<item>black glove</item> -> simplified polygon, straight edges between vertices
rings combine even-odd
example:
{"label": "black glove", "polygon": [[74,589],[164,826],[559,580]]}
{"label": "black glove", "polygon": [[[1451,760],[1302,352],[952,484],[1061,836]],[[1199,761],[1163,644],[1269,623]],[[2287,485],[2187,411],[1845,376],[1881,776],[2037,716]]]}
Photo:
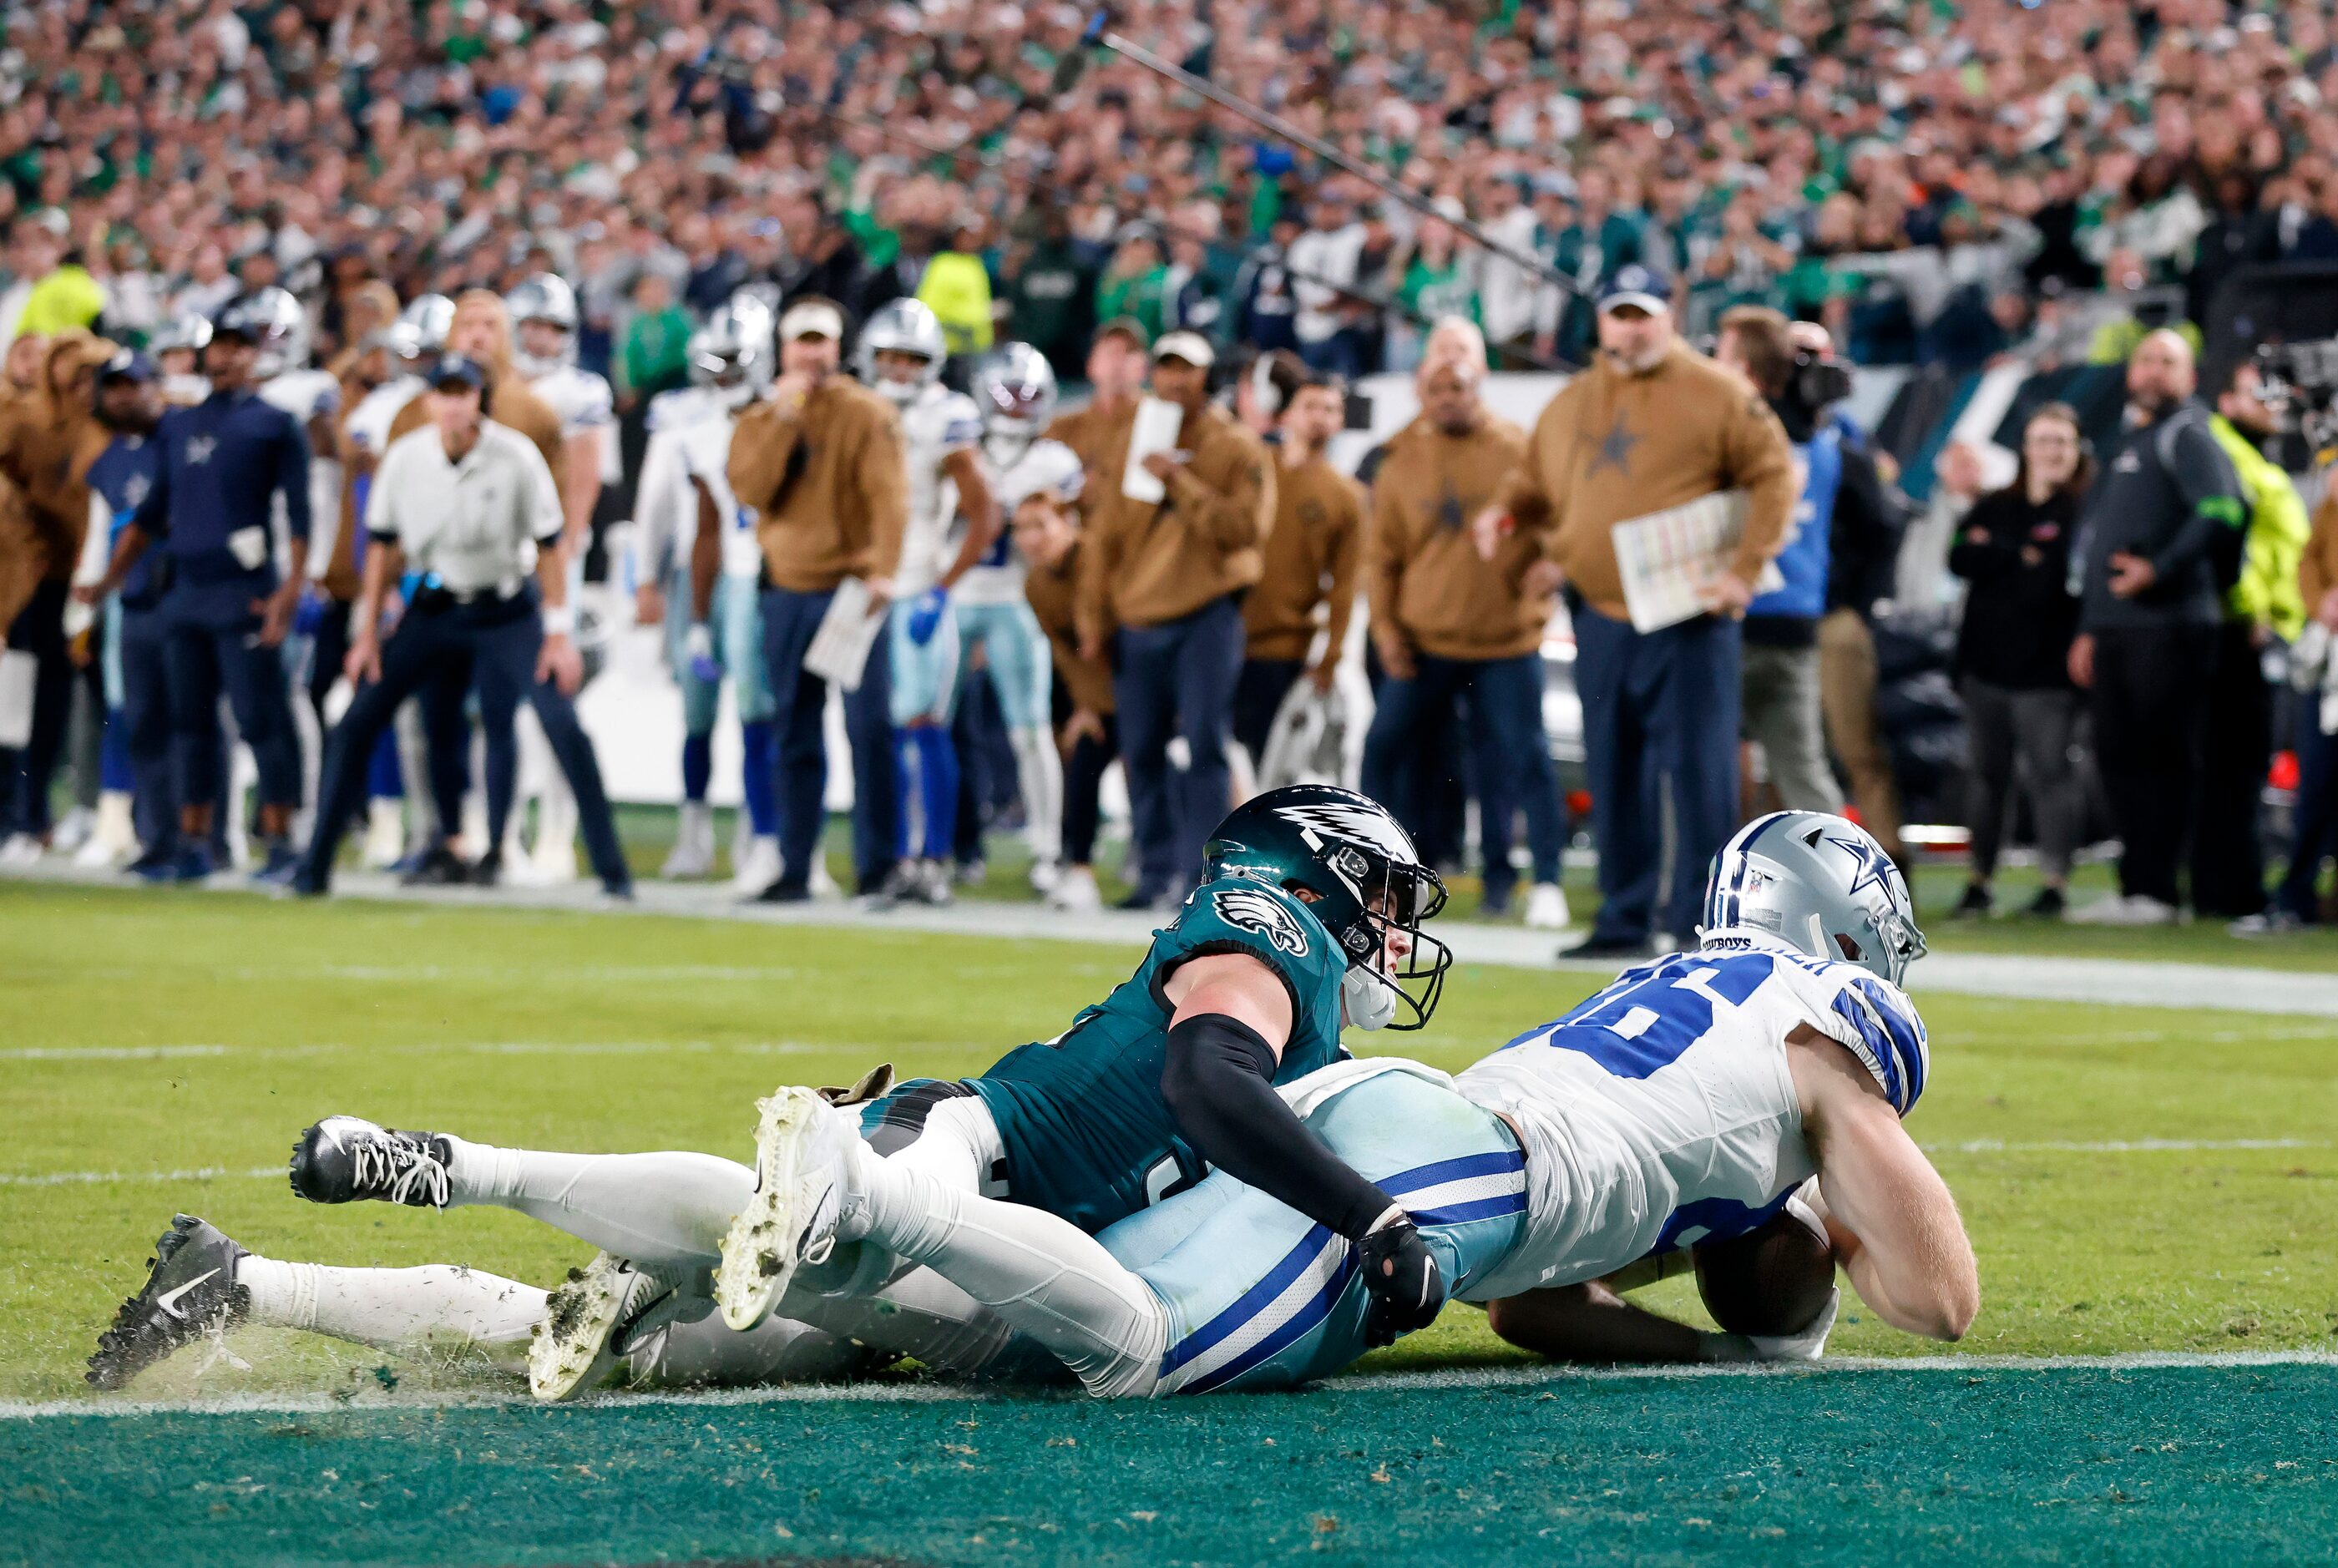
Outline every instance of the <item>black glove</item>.
{"label": "black glove", "polygon": [[1367,1343],[1373,1347],[1388,1345],[1404,1334],[1426,1328],[1436,1318],[1446,1298],[1446,1284],[1435,1258],[1410,1218],[1399,1209],[1379,1221],[1356,1245],[1364,1283],[1371,1297],[1364,1325]]}

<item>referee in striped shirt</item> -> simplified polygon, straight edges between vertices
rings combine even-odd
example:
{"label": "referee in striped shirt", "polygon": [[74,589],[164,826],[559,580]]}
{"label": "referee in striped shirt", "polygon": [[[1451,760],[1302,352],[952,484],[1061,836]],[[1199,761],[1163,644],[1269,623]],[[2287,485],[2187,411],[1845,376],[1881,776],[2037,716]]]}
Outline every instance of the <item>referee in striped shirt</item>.
{"label": "referee in striped shirt", "polygon": [[[484,416],[490,376],[476,360],[451,355],[435,365],[426,396],[430,422],[391,443],[369,487],[366,524],[371,541],[344,669],[359,690],[328,745],[310,845],[287,881],[293,893],[313,896],[326,891],[341,835],[365,795],[368,759],[400,704],[445,667],[472,667],[486,722],[506,726],[523,695],[534,704],[555,754],[576,798],[589,858],[611,897],[630,897],[631,883],[593,750],[571,701],[583,679],[565,573],[563,511],[548,466],[526,437]],[[471,879],[492,883],[511,789],[491,780],[489,849]],[[403,571],[415,584],[393,633],[384,642],[378,627],[386,591]]]}

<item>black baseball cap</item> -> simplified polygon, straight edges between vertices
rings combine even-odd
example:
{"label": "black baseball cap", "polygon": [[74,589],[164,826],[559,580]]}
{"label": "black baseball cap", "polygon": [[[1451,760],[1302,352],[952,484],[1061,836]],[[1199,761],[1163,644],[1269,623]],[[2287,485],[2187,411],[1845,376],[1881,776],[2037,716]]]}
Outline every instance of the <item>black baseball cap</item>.
{"label": "black baseball cap", "polygon": [[488,383],[487,371],[476,360],[465,356],[449,354],[441,358],[433,367],[427,381],[432,389],[439,391],[456,384],[484,392]]}

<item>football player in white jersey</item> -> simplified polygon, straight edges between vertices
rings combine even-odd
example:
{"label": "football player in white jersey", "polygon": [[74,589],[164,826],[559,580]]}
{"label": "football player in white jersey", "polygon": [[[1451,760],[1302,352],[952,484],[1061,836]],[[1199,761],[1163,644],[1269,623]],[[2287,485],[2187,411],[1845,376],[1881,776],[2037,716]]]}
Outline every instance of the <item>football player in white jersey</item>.
{"label": "football player in white jersey", "polygon": [[[1394,1058],[1341,1062],[1284,1088],[1285,1098],[1341,1159],[1400,1202],[1434,1259],[1420,1284],[1426,1296],[1507,1303],[1540,1289],[1600,1279],[1655,1253],[1746,1234],[1774,1218],[1813,1177],[1846,1274],[1868,1307],[1895,1328],[1946,1341],[1962,1337],[1979,1308],[1978,1271],[1952,1196],[1901,1123],[1926,1086],[1930,1061],[1924,1026],[1899,983],[1924,946],[1904,881],[1877,842],[1843,818],[1782,811],[1747,825],[1715,858],[1699,947],[1635,967],[1557,1022],[1534,1028],[1455,1078]],[[1091,1238],[1050,1213],[948,1188],[926,1175],[867,1155],[851,1118],[807,1104],[796,1137],[765,1152],[765,1169],[792,1181],[785,1204],[799,1258],[860,1240],[936,1271],[1065,1362],[1095,1394],[1118,1396],[1285,1387],[1333,1372],[1394,1335],[1363,1288],[1354,1246],[1221,1171]],[[1833,1316],[1832,1295],[1815,1320],[1781,1337],[1714,1336],[1697,1346],[1711,1359],[1815,1357]]]}
{"label": "football player in white jersey", "polygon": [[761,564],[752,518],[732,499],[724,469],[738,412],[769,387],[775,331],[770,310],[759,298],[742,292],[716,311],[688,342],[693,386],[659,395],[649,409],[650,438],[636,494],[644,564],[636,611],[641,621],[662,621],[684,703],[683,798],[675,844],[660,874],[670,878],[703,877],[713,869],[714,843],[712,810],[707,802],[721,682],[731,678],[742,730],[743,830],[733,844],[734,884],[743,891],[759,891],[781,877],[773,781],[773,705],[761,657],[758,585]]}
{"label": "football player in white jersey", "polygon": [[565,538],[572,561],[581,563],[602,487],[621,478],[611,387],[605,378],[575,364],[578,316],[575,292],[564,279],[552,273],[538,273],[524,280],[506,298],[515,334],[513,366],[559,418],[562,431],[566,523]]}
{"label": "football player in white jersey", "polygon": [[[390,375],[357,402],[343,420],[344,484],[349,487],[355,517],[364,517],[373,473],[389,443],[389,432],[399,413],[426,388],[421,370],[439,357],[453,318],[453,301],[442,294],[427,294],[414,299],[368,348],[378,348],[388,358]],[[418,857],[454,828],[440,828],[432,791],[422,785],[427,775],[426,744],[417,707],[410,702],[401,709],[394,733],[384,740],[388,750],[378,761],[378,777],[385,788],[395,777],[402,793],[392,797],[386,789],[369,802],[368,827],[360,855],[367,867],[385,867],[406,864],[409,836],[401,806],[410,807],[417,817],[410,838]]]}
{"label": "football player in white jersey", "polygon": [[[953,597],[964,649],[981,648],[1015,755],[1036,891],[1053,895],[1061,877],[1063,772],[1051,726],[1052,669],[1049,644],[1025,595],[1028,565],[1004,527],[961,577]],[[1056,397],[1056,377],[1045,357],[1028,344],[1011,341],[983,360],[973,373],[974,395],[984,426],[983,452],[1007,519],[1024,498],[1043,493],[1066,505],[1076,497],[1084,476],[1081,462],[1066,445],[1038,436],[1052,417]]]}
{"label": "football player in white jersey", "polygon": [[899,407],[910,485],[910,505],[888,629],[898,810],[897,867],[872,901],[880,907],[912,900],[943,905],[950,900],[949,860],[957,817],[958,767],[950,730],[960,655],[960,628],[951,593],[999,536],[1001,523],[978,451],[984,428],[974,401],[940,383],[947,355],[942,329],[931,309],[910,298],[880,307],[862,328],[857,349],[860,378]]}

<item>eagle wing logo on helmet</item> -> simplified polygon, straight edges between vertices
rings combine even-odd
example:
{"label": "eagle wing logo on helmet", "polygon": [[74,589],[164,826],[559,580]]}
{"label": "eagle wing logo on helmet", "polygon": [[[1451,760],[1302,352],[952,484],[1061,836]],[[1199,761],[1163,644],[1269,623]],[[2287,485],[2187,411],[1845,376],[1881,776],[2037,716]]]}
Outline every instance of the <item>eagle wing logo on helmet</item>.
{"label": "eagle wing logo on helmet", "polygon": [[1272,945],[1296,957],[1306,956],[1310,940],[1291,909],[1272,893],[1255,889],[1228,888],[1217,891],[1213,896],[1217,915],[1230,926],[1263,936]]}
{"label": "eagle wing logo on helmet", "polygon": [[1392,818],[1383,811],[1368,804],[1334,801],[1318,801],[1276,808],[1278,813],[1312,838],[1332,838],[1367,844],[1394,864],[1410,865],[1414,858],[1414,848]]}

